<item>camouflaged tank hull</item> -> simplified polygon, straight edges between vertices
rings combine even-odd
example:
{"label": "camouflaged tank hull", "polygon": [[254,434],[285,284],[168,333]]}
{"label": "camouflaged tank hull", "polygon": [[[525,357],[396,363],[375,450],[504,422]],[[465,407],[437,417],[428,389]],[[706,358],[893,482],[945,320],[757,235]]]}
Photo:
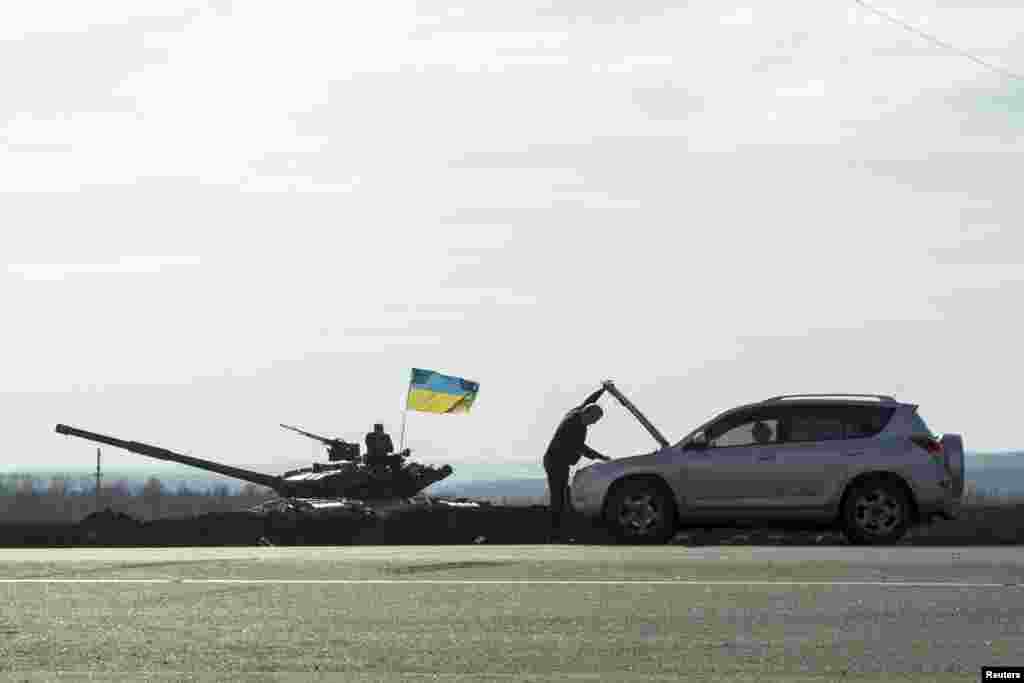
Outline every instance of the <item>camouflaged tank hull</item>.
{"label": "camouflaged tank hull", "polygon": [[408,461],[395,470],[389,467],[350,462],[317,465],[285,473],[282,477],[279,492],[286,497],[303,498],[336,498],[374,501],[411,498],[429,486],[446,478],[452,474],[451,466],[436,467]]}
{"label": "camouflaged tank hull", "polygon": [[320,498],[277,498],[264,502],[247,510],[251,513],[297,519],[345,519],[358,521],[371,519],[375,516],[372,506],[364,501],[346,499]]}
{"label": "camouflaged tank hull", "polygon": [[438,509],[465,508],[480,508],[485,506],[473,501],[433,498],[420,494],[411,498],[399,499],[383,499],[374,501],[340,498],[278,498],[266,501],[247,510],[251,513],[295,520],[341,519],[355,521],[365,521],[379,519],[387,519],[409,512]]}

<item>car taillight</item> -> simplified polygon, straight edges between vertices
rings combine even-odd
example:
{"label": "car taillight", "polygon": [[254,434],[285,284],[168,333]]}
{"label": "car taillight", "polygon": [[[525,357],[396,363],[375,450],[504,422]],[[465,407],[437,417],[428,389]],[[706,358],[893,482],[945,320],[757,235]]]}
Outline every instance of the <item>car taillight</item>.
{"label": "car taillight", "polygon": [[927,436],[917,436],[911,437],[911,441],[931,455],[936,456],[942,455],[943,448],[940,440]]}

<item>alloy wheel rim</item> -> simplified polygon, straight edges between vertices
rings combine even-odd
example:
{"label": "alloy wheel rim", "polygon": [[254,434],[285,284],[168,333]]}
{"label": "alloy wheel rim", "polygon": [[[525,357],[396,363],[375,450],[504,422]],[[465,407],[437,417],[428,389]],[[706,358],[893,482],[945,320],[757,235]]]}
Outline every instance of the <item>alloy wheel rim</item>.
{"label": "alloy wheel rim", "polygon": [[662,515],[655,496],[648,494],[627,497],[621,504],[618,517],[620,527],[633,535],[641,536],[651,534],[658,526]]}
{"label": "alloy wheel rim", "polygon": [[901,503],[881,489],[875,490],[862,494],[856,499],[854,507],[854,520],[859,530],[870,536],[886,536],[899,527],[903,520],[903,509]]}

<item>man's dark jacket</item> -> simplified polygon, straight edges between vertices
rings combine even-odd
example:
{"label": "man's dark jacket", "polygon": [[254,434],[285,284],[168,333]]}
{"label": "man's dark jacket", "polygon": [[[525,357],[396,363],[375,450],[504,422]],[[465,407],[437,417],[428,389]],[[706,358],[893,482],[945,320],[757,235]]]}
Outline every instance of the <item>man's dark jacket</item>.
{"label": "man's dark jacket", "polygon": [[559,425],[545,453],[543,462],[546,469],[567,469],[571,466],[576,464],[584,453],[593,456],[599,455],[585,444],[588,427],[583,420],[582,414],[585,407],[597,401],[605,390],[601,389],[591,395],[579,406],[568,413]]}
{"label": "man's dark jacket", "polygon": [[583,422],[582,411],[572,410],[562,421],[556,431],[544,456],[544,465],[546,469],[557,468],[563,468],[567,469],[578,462],[584,449],[588,426]]}

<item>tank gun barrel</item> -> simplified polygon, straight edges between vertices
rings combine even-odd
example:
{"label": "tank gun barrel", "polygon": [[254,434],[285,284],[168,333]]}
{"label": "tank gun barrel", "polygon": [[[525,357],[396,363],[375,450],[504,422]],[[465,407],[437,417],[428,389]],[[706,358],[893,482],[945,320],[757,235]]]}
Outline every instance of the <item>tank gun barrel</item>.
{"label": "tank gun barrel", "polygon": [[261,485],[279,491],[282,487],[281,478],[181,454],[157,446],[135,441],[127,441],[61,424],[57,424],[55,431],[58,433],[112,446],[153,458],[183,464]]}

